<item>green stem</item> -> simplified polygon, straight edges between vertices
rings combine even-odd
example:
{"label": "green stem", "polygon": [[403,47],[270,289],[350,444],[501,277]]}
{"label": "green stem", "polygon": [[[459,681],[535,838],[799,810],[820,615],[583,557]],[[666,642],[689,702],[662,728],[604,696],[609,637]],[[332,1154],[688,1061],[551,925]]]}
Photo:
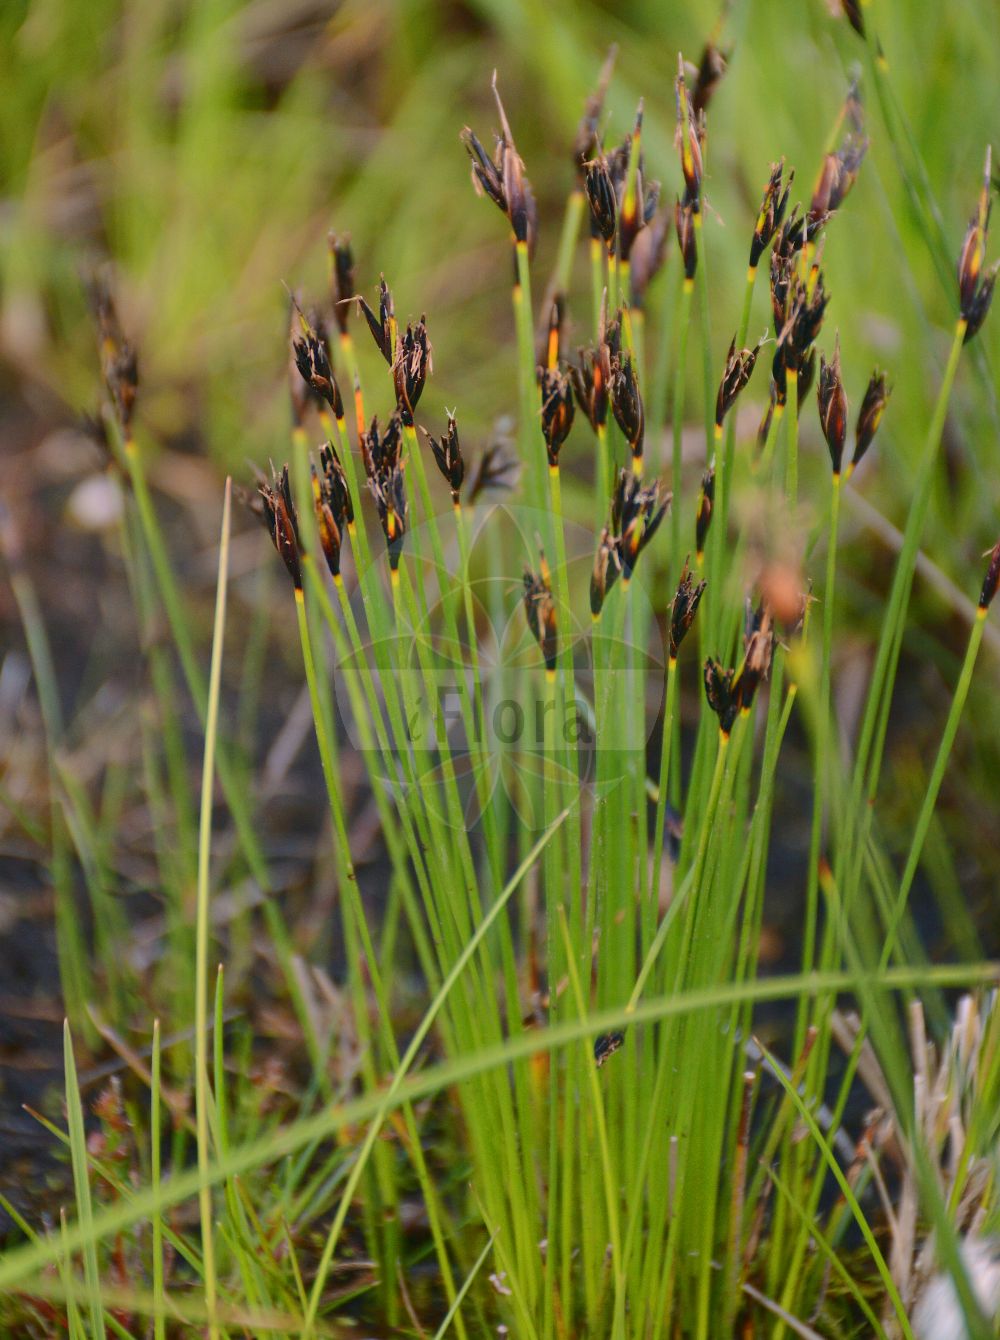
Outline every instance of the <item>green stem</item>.
{"label": "green stem", "polygon": [[207,703],[200,809],[196,917],[195,1006],[195,1063],[197,1162],[202,1181],[199,1198],[205,1300],[209,1324],[209,1340],[216,1340],[221,1333],[216,1319],[217,1287],[215,1267],[211,1188],[208,1178],[210,1168],[208,1046],[208,976],[210,873],[213,791],[226,605],[231,505],[231,480],[226,480],[219,559],[217,591]]}

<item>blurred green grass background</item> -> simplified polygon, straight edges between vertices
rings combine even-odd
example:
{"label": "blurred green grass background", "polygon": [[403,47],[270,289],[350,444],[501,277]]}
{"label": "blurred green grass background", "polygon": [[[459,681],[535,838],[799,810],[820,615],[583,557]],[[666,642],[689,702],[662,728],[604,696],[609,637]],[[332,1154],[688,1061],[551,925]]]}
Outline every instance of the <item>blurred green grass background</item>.
{"label": "blurred green grass background", "polygon": [[[475,444],[515,400],[509,253],[497,212],[474,198],[459,130],[468,122],[489,145],[495,121],[489,78],[494,67],[541,209],[535,300],[553,263],[578,117],[611,42],[620,48],[605,115],[608,144],[629,130],[639,94],[646,96],[646,163],[669,201],[681,182],[673,142],[676,53],[694,62],[721,15],[719,2],[590,4],[558,0],[354,0],[92,1],[11,0],[0,11],[0,177],[0,349],[11,380],[55,423],[97,404],[96,361],[80,276],[111,258],[124,321],[140,351],[143,431],[246,477],[248,461],[282,457],[287,441],[285,285],[324,296],[328,228],[353,235],[358,288],[370,296],[384,269],[402,320],[427,312],[436,368],[421,408],[430,422],[457,403],[465,441]],[[716,366],[738,321],[750,229],[769,164],[783,154],[798,173],[793,198],[808,198],[852,73],[863,73],[864,47],[835,4],[820,0],[734,0],[718,38],[732,59],[709,114],[706,232]],[[862,79],[872,149],[825,251],[830,301],[823,343],[841,330],[847,391],[856,405],[873,362],[887,367],[896,392],[862,491],[898,525],[955,312],[955,294],[930,253],[872,88]],[[978,187],[984,149],[1000,113],[1000,8],[968,0],[941,6],[874,0],[863,11],[888,60],[890,79],[935,193],[950,258],[956,257]],[[970,596],[997,527],[998,425],[994,377],[1000,322],[987,321],[957,391],[925,550]],[[869,540],[849,578],[860,614],[875,618],[890,556]],[[586,340],[587,272],[580,247],[575,342]],[[805,443],[819,480],[826,468],[813,415],[806,411]],[[771,322],[764,283],[760,283],[750,326],[756,336]],[[700,359],[691,357],[687,403],[693,414],[701,404]],[[377,354],[362,337],[360,347],[374,376]],[[748,397],[761,404],[767,382],[759,376]]]}

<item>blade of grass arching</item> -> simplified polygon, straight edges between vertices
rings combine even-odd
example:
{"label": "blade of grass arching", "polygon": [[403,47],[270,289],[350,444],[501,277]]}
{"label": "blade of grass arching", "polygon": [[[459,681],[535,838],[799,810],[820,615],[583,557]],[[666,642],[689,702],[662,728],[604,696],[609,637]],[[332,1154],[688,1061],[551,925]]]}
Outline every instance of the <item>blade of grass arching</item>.
{"label": "blade of grass arching", "polygon": [[64,1053],[66,1100],[69,1140],[79,1226],[82,1234],[82,1249],[87,1301],[94,1340],[102,1340],[105,1335],[104,1314],[101,1299],[101,1281],[98,1257],[98,1238],[94,1231],[94,1219],[89,1176],[86,1134],[69,1022],[64,1020]]}
{"label": "blade of grass arching", "polygon": [[[369,1120],[385,1107],[386,1115],[403,1105],[448,1090],[484,1073],[504,1069],[515,1062],[545,1052],[552,1052],[599,1034],[741,1003],[757,1004],[797,998],[801,993],[825,994],[857,991],[862,984],[894,992],[917,985],[941,988],[995,985],[1000,981],[1000,962],[990,961],[974,964],[938,964],[916,969],[908,966],[863,974],[841,971],[761,978],[743,983],[725,983],[696,991],[664,995],[637,1005],[631,1014],[626,1007],[592,1012],[583,1020],[570,1020],[543,1030],[529,1030],[518,1037],[428,1068],[401,1085],[387,1104],[385,1094],[367,1095],[297,1120],[233,1148],[227,1160],[213,1164],[206,1179],[194,1168],[178,1173],[163,1184],[158,1195],[151,1187],[96,1212],[89,1233],[78,1222],[67,1229],[66,1250],[79,1251],[86,1241],[100,1241],[126,1231],[156,1212],[163,1212],[196,1196],[204,1183],[210,1187],[263,1166],[279,1162],[316,1139],[330,1139],[346,1128]],[[26,1282],[56,1259],[49,1239],[16,1247],[0,1261],[0,1290],[28,1287]]]}
{"label": "blade of grass arching", "polygon": [[[551,826],[534,845],[465,946],[424,1015],[400,1062],[375,1114],[346,1184],[337,1213],[330,1228],[314,1281],[303,1331],[303,1340],[307,1340],[315,1323],[325,1281],[329,1271],[337,1241],[366,1162],[387,1114],[396,1106],[393,1100],[402,1087],[403,1082],[450,991],[476,953],[480,945],[527,873],[566,819],[568,813],[564,810]],[[511,1139],[514,1132],[506,1131],[506,1139]]]}
{"label": "blade of grass arching", "polygon": [[[155,1019],[153,1025],[150,1096],[151,1100],[150,1123],[151,1171],[151,1185],[159,1196],[161,1190],[161,1094],[160,1085],[161,1063],[161,1039],[159,1019]],[[163,1221],[159,1211],[152,1214],[152,1270],[154,1317],[154,1340],[165,1340],[166,1332],[165,1288],[163,1242]]]}
{"label": "blade of grass arching", "polygon": [[[758,1043],[764,1056],[773,1067],[772,1071],[821,1154],[855,1220],[868,1248],[873,1263],[895,1313],[897,1322],[905,1340],[913,1340],[913,1336],[902,1300],[874,1234],[837,1159],[812,1113],[799,1094],[793,1081],[786,1078],[776,1059],[763,1045]],[[784,1332],[782,1326],[775,1333],[775,1340]]]}
{"label": "blade of grass arching", "polygon": [[[208,967],[210,912],[210,876],[212,817],[222,660],[225,625],[231,509],[231,478],[226,480],[220,543],[216,601],[205,727],[205,736],[200,807],[196,913],[195,976],[195,1086],[197,1138],[197,1166],[202,1179],[207,1179],[211,1154],[209,1144],[209,1111],[211,1103],[208,1069]],[[220,1332],[215,1316],[218,1290],[215,1269],[213,1211],[211,1186],[205,1180],[199,1191],[199,1204],[205,1301],[209,1320],[209,1340],[217,1340]]]}
{"label": "blade of grass arching", "polygon": [[434,1340],[442,1340],[456,1315],[465,1297],[492,1249],[496,1236],[495,1231],[488,1239],[484,1247],[463,1283],[455,1299],[438,1329],[435,1333]]}

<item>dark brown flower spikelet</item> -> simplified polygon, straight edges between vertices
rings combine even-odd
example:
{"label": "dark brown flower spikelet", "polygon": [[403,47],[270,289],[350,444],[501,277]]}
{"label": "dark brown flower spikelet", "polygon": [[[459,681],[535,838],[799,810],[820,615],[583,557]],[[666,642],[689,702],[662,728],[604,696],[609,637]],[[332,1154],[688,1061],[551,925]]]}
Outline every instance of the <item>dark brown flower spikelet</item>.
{"label": "dark brown flower spikelet", "polygon": [[606,425],[609,402],[609,386],[611,373],[609,349],[605,342],[596,349],[579,350],[580,366],[572,365],[570,371],[573,381],[576,399],[595,431],[599,431]]}
{"label": "dark brown flower spikelet", "polygon": [[833,475],[840,476],[844,448],[847,432],[848,405],[842,379],[839,334],[835,343],[833,358],[829,364],[821,353],[817,398],[821,428],[827,443],[831,458]]}
{"label": "dark brown flower spikelet", "polygon": [[885,373],[875,368],[870,379],[858,413],[855,434],[855,445],[851,465],[853,471],[869,449],[877,431],[891,392]]}
{"label": "dark brown flower spikelet", "polygon": [[467,489],[467,499],[474,504],[486,490],[509,492],[516,487],[522,465],[512,446],[505,441],[499,440],[488,445],[475,461],[469,474]]}
{"label": "dark brown flower spikelet", "polygon": [[687,558],[686,557],[671,609],[669,636],[669,655],[671,660],[676,660],[680,646],[692,625],[700,602],[707,584],[703,579],[695,583],[692,579]]}
{"label": "dark brown flower spikelet", "polygon": [[723,52],[710,39],[703,49],[691,95],[691,105],[695,118],[699,118],[706,110],[716,90],[728,67],[729,53]]}
{"label": "dark brown flower spikelet", "polygon": [[354,522],[353,507],[345,475],[338,456],[331,443],[325,443],[320,450],[320,471],[313,468],[312,475],[314,503],[320,543],[331,574],[337,578],[340,574],[341,554],[345,530]]}
{"label": "dark brown flower spikelet", "polygon": [[397,464],[382,464],[368,480],[368,487],[373,497],[386,541],[388,557],[391,571],[397,572],[407,526],[408,506],[402,467]]}
{"label": "dark brown flower spikelet", "polygon": [[775,639],[772,616],[769,608],[763,600],[754,611],[748,599],[746,609],[744,639],[744,658],[732,684],[733,696],[741,711],[748,712],[761,681],[768,678],[772,661]]}
{"label": "dark brown flower spikelet", "polygon": [[755,269],[783,220],[794,175],[794,169],[789,171],[787,179],[782,183],[785,159],[781,158],[780,162],[772,163],[770,176],[764,191],[751,243],[749,263],[750,268]]}
{"label": "dark brown flower spikelet", "polygon": [[682,204],[679,198],[675,201],[675,229],[684,268],[685,280],[689,283],[693,282],[697,268],[697,244],[694,225],[694,207],[689,203]]}
{"label": "dark brown flower spikelet", "polygon": [[338,419],[344,418],[343,401],[331,365],[328,350],[326,332],[321,321],[309,322],[293,300],[294,313],[293,320],[297,322],[300,333],[292,336],[292,353],[299,376],[309,389],[313,402],[319,405],[327,405]]}
{"label": "dark brown flower spikelet", "polygon": [[587,164],[584,184],[588,202],[592,224],[597,236],[601,237],[610,247],[617,229],[617,198],[607,159],[602,153],[597,159]]}
{"label": "dark brown flower spikelet", "polygon": [[620,545],[606,526],[600,536],[590,583],[590,602],[592,617],[596,620],[600,615],[607,596],[621,572]]}
{"label": "dark brown flower spikelet", "polygon": [[597,1068],[600,1069],[616,1051],[622,1047],[624,1042],[624,1032],[616,1031],[611,1033],[603,1034],[595,1038],[594,1047],[594,1057]]}
{"label": "dark brown flower spikelet", "polygon": [[813,346],[803,357],[800,363],[798,374],[798,398],[800,403],[804,403],[813,385],[815,378],[817,363],[816,350]]}
{"label": "dark brown flower spikelet", "polygon": [[331,231],[328,235],[328,248],[330,260],[330,296],[334,318],[342,335],[347,335],[350,304],[354,296],[354,262],[349,234],[338,235]]}
{"label": "dark brown flower spikelet", "polygon": [[623,468],[619,474],[612,506],[611,529],[613,542],[616,546],[624,581],[630,580],[639,556],[655,534],[671,501],[671,494],[662,490],[659,482],[643,489],[638,475]]}
{"label": "dark brown flower spikelet", "polygon": [[357,295],[355,299],[366,320],[376,345],[387,363],[392,367],[396,328],[394,305],[391,293],[386,284],[385,277],[381,276],[379,288],[379,310],[377,315],[362,295]]}
{"label": "dark brown flower spikelet", "polygon": [[611,367],[610,400],[614,416],[629,446],[634,461],[642,461],[644,438],[644,407],[631,354],[626,353],[612,358]]}
{"label": "dark brown flower spikelet", "polygon": [[537,210],[533,194],[525,173],[523,161],[517,152],[503,105],[498,92],[496,76],[494,71],[492,87],[501,123],[501,133],[498,137],[494,159],[490,159],[480,141],[467,126],[460,134],[472,161],[473,183],[477,191],[488,196],[507,217],[516,241],[527,246],[529,254],[533,253],[536,233]]}
{"label": "dark brown flower spikelet", "polygon": [[538,368],[541,403],[541,425],[550,468],[557,469],[559,453],[572,427],[575,411],[570,378],[568,374],[556,368]]}
{"label": "dark brown flower spikelet", "polygon": [[[641,136],[643,120],[643,103],[640,99],[632,136],[626,139],[620,159],[624,170],[614,175],[618,202],[618,228],[617,247],[622,263],[631,263],[632,251],[638,237],[655,211],[659,196],[659,182],[646,183],[643,156],[641,150]],[[633,161],[635,165],[634,179],[629,182]]]}
{"label": "dark brown flower spikelet", "polygon": [[425,316],[414,326],[408,324],[404,332],[398,337],[391,366],[396,394],[397,408],[406,427],[414,426],[414,411],[423,391],[428,376],[432,371],[432,349],[428,338]]}
{"label": "dark brown flower spikelet", "polygon": [[979,606],[980,610],[987,610],[996,596],[1000,580],[1000,540],[990,553],[989,562],[980,595]]}
{"label": "dark brown flower spikelet", "polygon": [[733,692],[734,669],[724,668],[720,662],[712,657],[705,660],[703,672],[706,698],[711,709],[718,717],[720,730],[724,735],[729,736],[738,713],[740,704]]}
{"label": "dark brown flower spikelet", "polygon": [[137,354],[124,335],[109,284],[103,277],[94,276],[88,286],[88,296],[99,334],[102,373],[122,437],[127,440],[131,437],[131,426],[139,383]]}
{"label": "dark brown flower spikelet", "polygon": [[257,487],[262,504],[264,522],[268,529],[276,549],[283,561],[297,590],[302,588],[301,560],[301,547],[296,510],[292,496],[288,467],[286,463],[279,474],[272,465],[272,480],[270,484],[262,480]]}
{"label": "dark brown flower spikelet", "polygon": [[439,440],[423,430],[440,471],[448,483],[451,490],[453,503],[456,507],[460,501],[460,492],[465,472],[464,462],[460,445],[456,419],[454,412],[448,412],[447,432]]}
{"label": "dark brown flower spikelet", "polygon": [[715,418],[716,426],[721,429],[726,415],[750,380],[760,347],[760,342],[752,349],[736,350],[735,335],[728,350],[725,368],[717,395]]}
{"label": "dark brown flower spikelet", "polygon": [[970,221],[964,240],[958,263],[958,280],[961,318],[966,322],[965,342],[969,341],[980,329],[990,306],[997,273],[996,266],[984,275],[983,271],[992,203],[991,165],[992,161],[991,148],[987,146],[982,184],[976,212]]}
{"label": "dark brown flower spikelet", "polygon": [[544,552],[540,550],[540,569],[537,575],[526,566],[523,579],[524,591],[523,601],[528,626],[540,647],[547,674],[555,673],[558,653],[556,610],[551,589],[551,578]]}
{"label": "dark brown flower spikelet", "polygon": [[710,467],[702,476],[696,515],[696,551],[699,561],[704,553],[704,548],[711,522],[714,502],[714,492],[715,472],[714,467]]}
{"label": "dark brown flower spikelet", "polygon": [[778,402],[778,389],[773,377],[769,381],[769,399],[757,431],[756,444],[756,452],[759,456],[764,450],[771,430],[776,406]]}
{"label": "dark brown flower spikelet", "polygon": [[813,193],[808,216],[811,222],[818,225],[828,220],[840,207],[855,184],[869,145],[868,137],[864,129],[864,115],[857,85],[852,83],[845,100],[843,120],[847,127],[843,141],[837,150],[825,156]]}
{"label": "dark brown flower spikelet", "polygon": [[684,203],[691,206],[695,213],[699,212],[701,204],[701,187],[703,175],[702,145],[704,121],[697,116],[688,96],[685,77],[683,57],[678,55],[678,72],[675,82],[676,116],[675,144],[678,150],[686,188]]}

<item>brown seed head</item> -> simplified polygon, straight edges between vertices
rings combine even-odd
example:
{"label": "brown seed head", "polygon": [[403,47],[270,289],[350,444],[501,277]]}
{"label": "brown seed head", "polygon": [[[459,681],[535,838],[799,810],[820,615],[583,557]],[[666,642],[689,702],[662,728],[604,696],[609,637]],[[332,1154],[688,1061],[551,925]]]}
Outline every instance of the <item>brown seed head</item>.
{"label": "brown seed head", "polygon": [[724,735],[729,736],[739,710],[740,704],[733,691],[734,669],[724,668],[718,660],[709,657],[705,662],[703,670],[706,698],[711,709],[718,717],[720,730]]}
{"label": "brown seed head", "polygon": [[460,498],[460,492],[464,476],[464,462],[461,451],[455,415],[449,411],[447,431],[439,440],[424,431],[438,467],[451,489],[453,504],[458,505]]}
{"label": "brown seed head", "polygon": [[712,517],[714,498],[715,469],[711,466],[702,476],[696,515],[696,552],[699,557],[704,554],[704,548]]}
{"label": "brown seed head", "polygon": [[777,387],[772,376],[769,380],[769,399],[757,431],[755,447],[758,456],[764,451],[772,425],[778,394]]}
{"label": "brown seed head", "polygon": [[996,595],[1000,581],[1000,542],[991,550],[989,563],[980,595],[979,604],[980,609],[985,610],[989,608]]}
{"label": "brown seed head", "polygon": [[272,465],[272,480],[270,484],[262,480],[257,488],[263,507],[263,518],[276,549],[283,561],[297,589],[302,589],[301,564],[300,560],[301,548],[296,511],[292,496],[287,463],[279,474]]}
{"label": "brown seed head", "polygon": [[[315,324],[307,319],[295,303],[292,324],[298,326],[298,332],[292,334],[292,354],[299,378],[308,388],[313,404],[329,406],[338,419],[343,418],[344,411],[342,398],[330,363],[326,331],[321,320],[316,319]],[[292,388],[293,408],[296,404],[296,387]]]}
{"label": "brown seed head", "polygon": [[467,497],[472,505],[488,490],[510,492],[516,487],[521,467],[520,460],[509,443],[499,440],[489,444],[474,463],[468,480]]}
{"label": "brown seed head", "polygon": [[360,310],[364,315],[376,344],[388,364],[392,367],[396,337],[396,327],[394,305],[391,293],[382,275],[379,287],[379,310],[377,316],[363,296],[357,294],[356,301]]}
{"label": "brown seed head", "polygon": [[584,182],[594,233],[601,238],[610,246],[614,239],[617,227],[617,200],[614,183],[610,172],[607,158],[602,153],[597,159],[586,164]]}
{"label": "brown seed head", "polygon": [[830,218],[839,208],[853,187],[868,149],[869,141],[864,129],[864,114],[856,84],[852,84],[845,100],[843,115],[847,130],[841,145],[836,151],[825,156],[814,190],[808,216],[810,222],[818,227]]}
{"label": "brown seed head", "polygon": [[741,710],[749,710],[760,682],[768,677],[772,660],[775,640],[772,617],[769,607],[763,601],[754,611],[748,599],[746,609],[744,640],[744,659],[733,683],[733,693]]}
{"label": "brown seed head", "polygon": [[[407,525],[408,509],[403,472],[397,461],[399,455],[384,451],[380,461],[375,466],[374,473],[367,479],[368,486],[373,498],[386,541],[390,569],[394,572],[398,570]],[[393,415],[389,425],[397,417]]]}
{"label": "brown seed head", "polygon": [[742,349],[737,352],[734,337],[730,346],[723,375],[717,395],[715,421],[717,426],[721,429],[726,415],[750,380],[760,347],[760,342],[752,349]]}
{"label": "brown seed head", "polygon": [[847,431],[848,404],[842,380],[839,338],[838,334],[835,344],[834,356],[831,362],[827,363],[824,356],[820,354],[820,370],[817,394],[820,424],[829,449],[834,475],[839,477]]}
{"label": "brown seed head", "polygon": [[678,73],[675,81],[676,113],[677,120],[674,145],[678,148],[686,189],[684,202],[691,205],[696,214],[700,209],[703,172],[702,148],[704,133],[704,122],[702,118],[698,118],[689,100],[685,78],[683,58],[678,56]]}
{"label": "brown seed head", "polygon": [[706,582],[702,580],[695,583],[692,579],[687,558],[685,560],[677,590],[671,606],[671,615],[669,635],[669,655],[671,660],[676,660],[681,643],[690,629],[706,586]]}
{"label": "brown seed head", "polygon": [[341,334],[347,334],[350,303],[354,296],[354,263],[349,234],[337,235],[331,231],[328,235],[328,246],[330,261],[330,284],[333,315]]}
{"label": "brown seed head", "polygon": [[611,362],[609,346],[603,338],[597,349],[579,350],[580,366],[571,366],[570,370],[578,403],[583,410],[595,431],[601,430],[607,422],[611,376]]}
{"label": "brown seed head", "polygon": [[346,529],[354,520],[353,508],[345,475],[338,456],[331,443],[326,443],[320,450],[320,472],[313,468],[312,475],[314,501],[319,539],[331,573],[335,578],[339,575],[343,540]]}
{"label": "brown seed head", "polygon": [[612,503],[611,529],[617,545],[624,580],[630,580],[639,555],[652,539],[671,501],[671,494],[661,489],[659,482],[643,489],[638,476],[626,469],[621,469]]}
{"label": "brown seed head", "polygon": [[755,269],[783,220],[795,171],[791,169],[783,186],[784,158],[780,162],[772,164],[769,180],[765,188],[751,243],[749,265]]}
{"label": "brown seed head", "polygon": [[537,210],[532,190],[525,174],[524,165],[517,151],[497,86],[495,71],[492,86],[501,124],[494,157],[491,161],[479,140],[467,126],[461,136],[472,161],[473,183],[479,193],[487,195],[507,217],[516,242],[527,245],[529,253],[533,253],[536,233]]}
{"label": "brown seed head", "polygon": [[540,572],[536,574],[526,567],[523,579],[524,591],[523,602],[528,625],[542,652],[547,673],[555,673],[558,653],[558,641],[555,603],[552,596],[550,575],[544,552],[540,552]]}
{"label": "brown seed head", "polygon": [[549,467],[557,468],[559,452],[571,429],[574,417],[574,404],[570,376],[556,368],[538,368],[538,376],[541,398],[541,426],[546,445]]}
{"label": "brown seed head", "polygon": [[700,118],[707,109],[713,95],[728,67],[729,54],[720,50],[712,41],[708,41],[702,52],[691,96],[692,110],[695,118]]}
{"label": "brown seed head", "polygon": [[103,277],[94,277],[89,284],[90,304],[99,330],[102,374],[122,436],[126,440],[131,437],[131,426],[139,383],[137,354],[124,336],[109,285]]}
{"label": "brown seed head", "polygon": [[610,398],[614,416],[628,444],[634,461],[642,460],[644,439],[644,408],[630,352],[613,358],[611,364]]}
{"label": "brown seed head", "polygon": [[[958,263],[958,278],[961,316],[971,328],[974,318],[976,332],[981,327],[990,303],[995,276],[995,270],[983,280],[983,270],[991,209],[991,148],[987,146],[983,180],[976,212],[969,223]],[[983,287],[987,289],[985,298],[981,297]],[[967,330],[966,339],[971,338]]]}
{"label": "brown seed head", "polygon": [[414,412],[425,385],[427,377],[432,371],[432,351],[428,337],[425,317],[421,316],[420,321],[414,326],[408,325],[396,342],[395,353],[391,366],[396,395],[397,408],[405,426],[412,427],[414,423]]}
{"label": "brown seed head", "polygon": [[598,618],[602,610],[605,599],[621,572],[621,561],[618,542],[606,526],[602,531],[595,557],[590,586],[590,605],[593,618]]}
{"label": "brown seed head", "polygon": [[678,198],[675,203],[675,229],[684,268],[685,279],[689,282],[693,281],[697,270],[697,244],[694,225],[694,206],[688,203],[682,204]]}
{"label": "brown seed head", "polygon": [[891,393],[891,389],[887,384],[886,374],[881,372],[876,368],[873,372],[868,384],[858,415],[855,434],[855,444],[851,466],[855,469],[868,450],[875,436],[883,413]]}

